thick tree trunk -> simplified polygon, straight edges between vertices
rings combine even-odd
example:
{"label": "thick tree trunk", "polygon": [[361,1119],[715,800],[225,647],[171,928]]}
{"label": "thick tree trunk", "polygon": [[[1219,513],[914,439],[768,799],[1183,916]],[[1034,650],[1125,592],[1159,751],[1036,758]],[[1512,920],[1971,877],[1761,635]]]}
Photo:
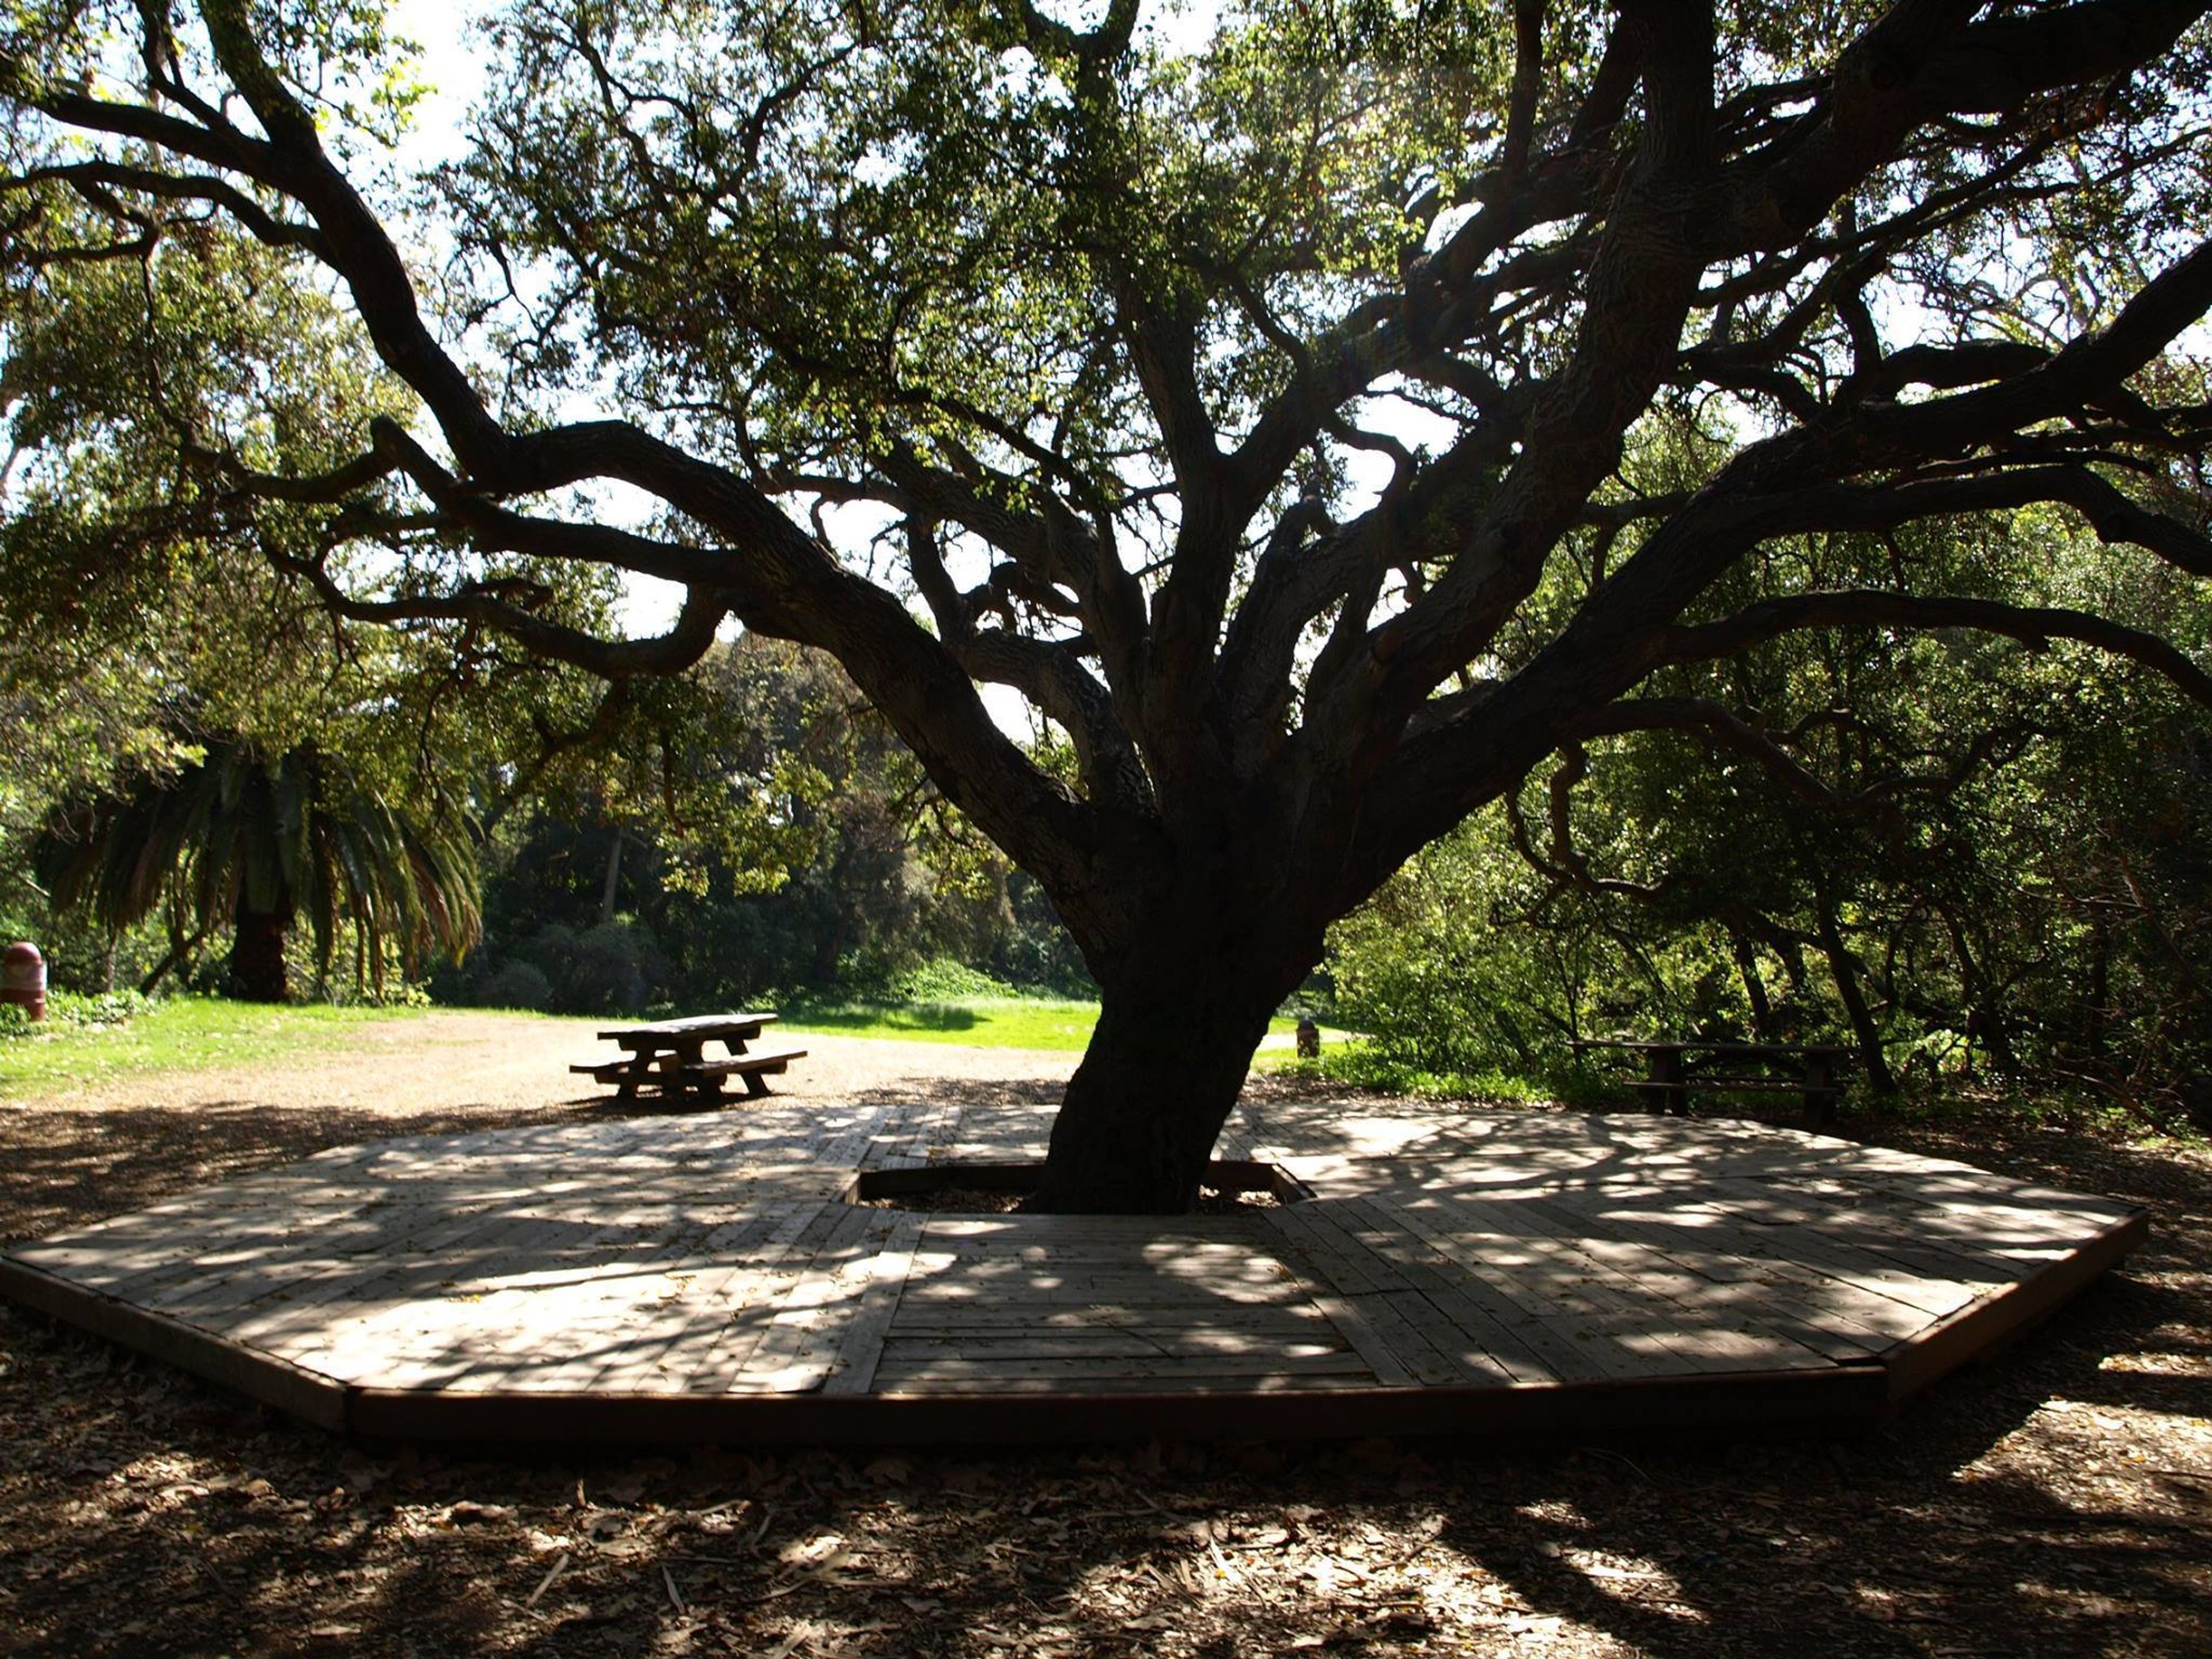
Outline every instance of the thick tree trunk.
{"label": "thick tree trunk", "polygon": [[231,967],[232,994],[241,1000],[260,1002],[281,1002],[286,999],[287,985],[284,946],[290,916],[281,911],[259,912],[249,910],[242,902],[238,911]]}
{"label": "thick tree trunk", "polygon": [[1275,1007],[1311,967],[1288,951],[1240,951],[1224,948],[1215,928],[1157,926],[1155,943],[1103,986],[1101,1018],[1054,1125],[1044,1182],[1027,1207],[1048,1212],[1096,1213],[1182,1213],[1195,1206],[1201,1176]]}

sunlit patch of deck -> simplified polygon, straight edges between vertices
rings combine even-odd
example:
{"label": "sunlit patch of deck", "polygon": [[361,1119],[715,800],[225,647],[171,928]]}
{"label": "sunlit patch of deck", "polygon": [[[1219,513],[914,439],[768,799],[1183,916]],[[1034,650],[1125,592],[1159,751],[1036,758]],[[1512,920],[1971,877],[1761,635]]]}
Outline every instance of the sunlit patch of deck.
{"label": "sunlit patch of deck", "polygon": [[340,1430],[425,1437],[986,1441],[1166,1433],[1310,1435],[1861,1424],[2040,1316],[2140,1241],[2142,1214],[2118,1202],[2022,1184],[1960,1164],[1746,1122],[1300,1103],[1246,1104],[1224,1142],[1224,1157],[1278,1163],[1316,1193],[1309,1202],[1180,1218],[919,1213],[847,1204],[855,1173],[945,1160],[1041,1158],[1050,1119],[1042,1109],[897,1104],[840,1109],[772,1103],[718,1115],[502,1130],[344,1149],[0,1254],[0,1291]]}

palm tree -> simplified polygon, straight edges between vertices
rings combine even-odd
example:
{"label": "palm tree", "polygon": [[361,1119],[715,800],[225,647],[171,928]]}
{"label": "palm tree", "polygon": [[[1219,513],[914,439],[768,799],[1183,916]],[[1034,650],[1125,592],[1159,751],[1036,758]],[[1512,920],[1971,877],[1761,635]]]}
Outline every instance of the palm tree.
{"label": "palm tree", "polygon": [[247,1000],[281,1001],[286,994],[285,943],[301,910],[313,927],[319,974],[327,978],[339,921],[356,924],[362,969],[381,987],[384,949],[392,942],[410,968],[434,944],[463,951],[480,933],[477,861],[466,831],[448,817],[418,818],[312,744],[270,757],[240,739],[226,738],[206,743],[202,759],[171,775],[146,775],[112,793],[56,812],[33,848],[33,864],[58,910],[84,907],[96,921],[118,932],[146,917],[167,897],[176,901],[204,932],[233,923],[232,993]]}

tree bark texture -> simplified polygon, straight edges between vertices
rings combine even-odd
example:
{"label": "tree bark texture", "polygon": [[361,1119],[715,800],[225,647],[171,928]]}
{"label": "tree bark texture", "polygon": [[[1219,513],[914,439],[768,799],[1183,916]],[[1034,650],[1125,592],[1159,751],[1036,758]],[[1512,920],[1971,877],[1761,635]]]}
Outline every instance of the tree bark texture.
{"label": "tree bark texture", "polygon": [[237,914],[230,976],[234,995],[244,1000],[273,1003],[285,1001],[288,984],[284,948],[290,917],[282,911],[252,911],[241,903]]}
{"label": "tree bark texture", "polygon": [[1053,1212],[1170,1214],[1189,1212],[1199,1199],[1200,1180],[1218,1136],[1237,1102],[1253,1054],[1266,1030],[1273,1004],[1259,1006],[1243,986],[1222,983],[1214,964],[1195,959],[1170,980],[1103,1000],[1099,1024],[1054,1121],[1044,1182],[1026,1207]]}
{"label": "tree bark texture", "polygon": [[1194,1207],[1203,1173],[1276,1006],[1304,977],[1321,954],[1317,929],[1306,946],[1253,917],[1241,926],[1236,914],[1208,909],[1199,895],[1184,893],[1181,901],[1159,903],[1143,920],[1136,942],[1102,980],[1101,1017],[1054,1125],[1044,1182],[1028,1207],[1049,1212],[1097,1213],[1181,1213]]}

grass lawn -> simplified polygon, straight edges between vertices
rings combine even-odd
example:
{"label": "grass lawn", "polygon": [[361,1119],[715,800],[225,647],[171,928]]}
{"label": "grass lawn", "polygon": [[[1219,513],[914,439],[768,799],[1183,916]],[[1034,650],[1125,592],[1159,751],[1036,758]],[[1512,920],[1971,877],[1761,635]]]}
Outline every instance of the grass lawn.
{"label": "grass lawn", "polygon": [[[1091,1001],[980,997],[906,1004],[853,1003],[798,1008],[787,1014],[781,1029],[792,1033],[819,1032],[860,1037],[945,1042],[964,1046],[1079,1051],[1087,1047],[1099,1008]],[[1279,1016],[1269,1024],[1271,1035],[1294,1032],[1296,1019]]]}
{"label": "grass lawn", "polygon": [[792,1033],[817,1032],[857,1037],[941,1042],[963,1046],[1079,1051],[1086,1046],[1099,1012],[1096,1002],[1018,998],[964,998],[957,1000],[902,1004],[858,1002],[811,1006],[787,1012],[781,1029]]}
{"label": "grass lawn", "polygon": [[[281,1064],[346,1051],[374,1025],[422,1018],[430,1010],[294,1005],[273,1006],[198,997],[166,998],[125,1023],[91,1026],[55,1018],[24,1035],[0,1037],[0,1098],[34,1096],[148,1074]],[[854,1002],[793,1008],[778,1029],[781,1031],[984,1047],[1079,1052],[1087,1046],[1099,1010],[1095,1001],[975,997],[902,1004]],[[595,1028],[624,1021],[617,1017],[558,1017],[516,1013],[512,1017]],[[1269,1029],[1277,1034],[1294,1030],[1295,1020],[1278,1017]],[[493,1010],[453,1010],[456,1012],[495,1013]]]}
{"label": "grass lawn", "polygon": [[125,1024],[87,1026],[56,1020],[0,1041],[0,1097],[51,1091],[54,1086],[97,1085],[132,1076],[173,1071],[202,1071],[286,1061],[326,1051],[343,1051],[369,1025],[418,1018],[422,1011],[405,1008],[336,1008],[320,1005],[269,1006],[194,996],[163,1000]]}

